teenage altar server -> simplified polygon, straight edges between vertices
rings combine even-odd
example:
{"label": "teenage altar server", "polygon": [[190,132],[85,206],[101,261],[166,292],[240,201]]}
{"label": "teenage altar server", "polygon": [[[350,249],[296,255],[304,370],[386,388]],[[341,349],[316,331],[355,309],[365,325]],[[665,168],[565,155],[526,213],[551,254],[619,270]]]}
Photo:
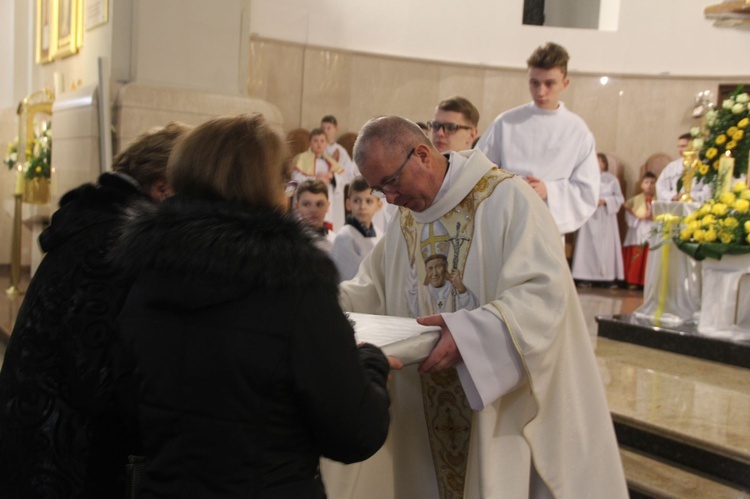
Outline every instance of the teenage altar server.
{"label": "teenage altar server", "polygon": [[572,276],[578,281],[605,283],[615,286],[615,281],[622,281],[624,277],[624,271],[621,240],[619,230],[617,215],[624,202],[624,198],[618,179],[608,171],[608,160],[604,154],[598,153],[598,159],[601,171],[600,197],[597,208],[594,213],[578,231],[572,266]]}
{"label": "teenage altar server", "polygon": [[344,197],[345,185],[349,183],[353,177],[335,158],[326,153],[327,140],[325,132],[319,128],[311,130],[310,137],[310,149],[297,155],[293,160],[292,179],[300,184],[309,179],[320,179],[328,188],[328,197],[330,204],[324,220],[329,223],[334,231],[342,227],[345,222],[345,214]]}
{"label": "teenage altar server", "polygon": [[561,234],[575,231],[591,216],[597,207],[600,175],[596,158],[596,150],[594,138],[584,121],[577,115],[568,110],[560,99],[561,93],[568,87],[567,66],[569,56],[564,48],[554,43],[548,43],[537,48],[528,59],[529,88],[533,101],[527,104],[500,114],[481,138],[476,147],[484,153],[490,161],[502,168],[521,175],[547,204]]}
{"label": "teenage altar server", "polygon": [[[378,474],[378,498],[433,498],[464,497],[470,499],[549,497],[564,498],[627,498],[627,490],[608,407],[584,319],[555,225],[546,206],[520,177],[497,168],[479,151],[440,153],[414,122],[393,116],[375,118],[364,125],[355,146],[355,159],[367,184],[400,208],[383,238],[363,262],[355,279],[341,283],[342,307],[354,312],[413,317],[407,296],[428,294],[428,253],[444,252],[448,270],[461,277],[461,286],[476,295],[477,304],[430,316],[421,307],[419,323],[441,326],[441,338],[418,370],[410,366],[393,376],[394,415],[389,438],[376,470],[369,470],[367,461],[356,471],[360,480]],[[464,454],[454,452],[462,439],[470,439],[469,452]],[[473,412],[463,413],[461,400],[467,400]],[[456,369],[458,378],[444,376]]]}

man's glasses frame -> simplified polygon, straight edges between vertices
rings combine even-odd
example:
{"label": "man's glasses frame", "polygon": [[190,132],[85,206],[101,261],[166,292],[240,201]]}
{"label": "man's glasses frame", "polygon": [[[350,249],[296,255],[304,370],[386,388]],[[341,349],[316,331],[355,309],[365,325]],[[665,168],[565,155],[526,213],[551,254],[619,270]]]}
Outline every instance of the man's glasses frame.
{"label": "man's glasses frame", "polygon": [[437,133],[442,128],[447,136],[455,133],[461,129],[470,130],[474,128],[473,126],[460,125],[455,123],[447,122],[428,121],[427,124],[429,131],[433,133]]}
{"label": "man's glasses frame", "polygon": [[412,148],[404,161],[394,174],[391,176],[379,186],[374,186],[370,188],[373,195],[381,199],[385,197],[387,192],[391,192],[397,188],[399,178],[404,168],[416,150],[416,148]]}

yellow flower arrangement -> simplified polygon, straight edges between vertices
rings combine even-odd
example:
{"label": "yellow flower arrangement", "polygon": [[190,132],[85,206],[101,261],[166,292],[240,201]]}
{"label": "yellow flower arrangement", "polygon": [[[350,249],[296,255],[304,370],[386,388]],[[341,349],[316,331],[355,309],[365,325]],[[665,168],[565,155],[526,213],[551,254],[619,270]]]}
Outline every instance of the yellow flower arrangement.
{"label": "yellow flower arrangement", "polygon": [[[40,130],[26,147],[26,170],[24,175],[26,179],[43,178],[50,178],[51,170],[50,166],[52,141],[51,132],[51,123],[45,122]],[[9,143],[8,148],[4,162],[9,170],[15,168],[18,160],[18,139],[16,138],[14,142]]]}
{"label": "yellow flower arrangement", "polygon": [[722,157],[728,150],[735,159],[733,176],[737,177],[747,173],[748,161],[750,154],[750,136],[747,132],[750,125],[750,95],[740,86],[716,108],[708,112],[701,127],[697,127],[692,132],[700,146],[699,157],[703,164],[697,168],[695,176],[705,184],[712,183],[715,189],[720,181],[718,173],[718,158]]}
{"label": "yellow flower arrangement", "polygon": [[708,257],[720,259],[723,254],[750,253],[750,188],[746,182],[736,182],[730,192],[724,192],[714,199],[710,199],[693,212],[676,222],[673,215],[662,215],[654,219],[660,224],[657,230],[666,235],[670,235],[679,248],[699,260]]}

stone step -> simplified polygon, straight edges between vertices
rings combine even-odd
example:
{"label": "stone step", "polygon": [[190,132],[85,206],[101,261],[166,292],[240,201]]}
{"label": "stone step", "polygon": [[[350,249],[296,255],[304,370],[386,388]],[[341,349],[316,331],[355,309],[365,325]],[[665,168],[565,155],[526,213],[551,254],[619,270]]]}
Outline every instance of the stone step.
{"label": "stone step", "polygon": [[620,444],[734,484],[739,488],[750,489],[750,384],[750,370],[604,338],[597,338],[596,350],[611,412]]}
{"label": "stone step", "polygon": [[655,459],[632,450],[621,448],[620,453],[630,493],[631,499],[642,498],[667,499],[700,498],[725,499],[750,499],[750,493],[712,479],[675,466],[665,461]]}
{"label": "stone step", "polygon": [[657,327],[653,321],[637,317],[632,314],[623,314],[619,315],[602,315],[595,317],[598,324],[598,336],[639,345],[712,361],[746,368],[750,368],[750,341],[745,333],[738,332],[728,333],[722,337],[715,337],[704,335],[699,332],[696,324],[668,325],[661,324]]}

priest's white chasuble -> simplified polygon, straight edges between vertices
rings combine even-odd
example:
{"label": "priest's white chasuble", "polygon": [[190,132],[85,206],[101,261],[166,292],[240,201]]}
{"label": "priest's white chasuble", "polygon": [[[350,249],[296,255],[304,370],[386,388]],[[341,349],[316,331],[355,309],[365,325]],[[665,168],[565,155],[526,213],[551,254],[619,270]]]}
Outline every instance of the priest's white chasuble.
{"label": "priest's white chasuble", "polygon": [[[350,499],[464,498],[477,499],[538,497],[537,489],[560,498],[598,497],[625,498],[627,493],[614,432],[586,326],[563,251],[559,233],[546,205],[523,179],[493,166],[479,150],[449,153],[450,166],[442,187],[431,206],[419,213],[402,208],[353,280],[341,283],[342,308],[355,312],[406,317],[433,314],[435,297],[429,286],[438,289],[453,285],[449,293],[438,295],[455,310],[442,312],[463,359],[454,369],[437,375],[420,376],[414,366],[394,373],[392,383],[392,422],[388,442],[372,460],[354,466],[346,477],[322,476],[327,486],[338,480],[350,480]],[[356,482],[377,483],[375,490],[358,487]]]}

